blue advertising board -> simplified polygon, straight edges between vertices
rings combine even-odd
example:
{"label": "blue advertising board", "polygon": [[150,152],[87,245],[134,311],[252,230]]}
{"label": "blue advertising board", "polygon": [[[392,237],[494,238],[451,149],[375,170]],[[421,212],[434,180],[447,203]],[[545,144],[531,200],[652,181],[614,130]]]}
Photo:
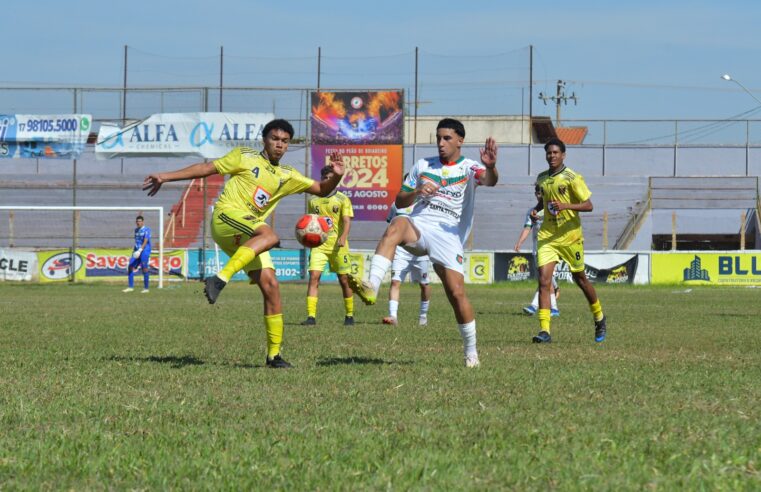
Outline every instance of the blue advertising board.
{"label": "blue advertising board", "polygon": [[[289,281],[304,280],[306,264],[303,250],[284,250],[277,249],[269,251],[276,270],[276,274],[279,281]],[[204,250],[188,250],[188,278],[200,278],[202,260],[205,260],[205,277],[215,275],[220,268],[218,264],[223,266],[229,259],[228,255],[222,251],[216,251],[212,249]],[[249,281],[248,277],[240,270],[232,277],[232,281]]]}

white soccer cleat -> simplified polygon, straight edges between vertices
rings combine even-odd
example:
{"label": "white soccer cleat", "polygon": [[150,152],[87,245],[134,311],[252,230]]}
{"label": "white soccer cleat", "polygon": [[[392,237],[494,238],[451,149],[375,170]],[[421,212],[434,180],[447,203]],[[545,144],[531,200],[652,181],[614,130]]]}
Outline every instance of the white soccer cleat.
{"label": "white soccer cleat", "polygon": [[129,287],[124,289],[123,288],[122,292],[125,293],[133,292],[134,290],[133,288]]}
{"label": "white soccer cleat", "polygon": [[391,316],[387,316],[382,319],[382,323],[385,325],[391,325],[396,326],[398,325],[398,321],[396,317]]}
{"label": "white soccer cleat", "polygon": [[465,367],[468,368],[477,368],[481,365],[480,364],[479,358],[477,354],[470,354],[465,357]]}
{"label": "white soccer cleat", "polygon": [[427,317],[426,315],[421,315],[419,318],[419,326],[426,326],[428,322]]}
{"label": "white soccer cleat", "polygon": [[149,289],[144,289],[140,292],[143,294],[149,293]]}

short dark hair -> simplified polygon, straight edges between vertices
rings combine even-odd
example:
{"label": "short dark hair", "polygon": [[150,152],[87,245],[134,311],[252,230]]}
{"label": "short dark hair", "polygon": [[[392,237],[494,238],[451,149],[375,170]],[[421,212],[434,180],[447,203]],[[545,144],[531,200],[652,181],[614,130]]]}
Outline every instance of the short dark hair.
{"label": "short dark hair", "polygon": [[327,174],[334,172],[333,167],[330,165],[326,165],[321,169],[320,174],[321,178],[323,179],[325,178]]}
{"label": "short dark hair", "polygon": [[544,150],[547,151],[550,146],[555,146],[559,147],[562,153],[566,153],[566,147],[563,141],[562,141],[558,138],[552,138],[547,142],[546,142],[544,146]]}
{"label": "short dark hair", "polygon": [[437,126],[436,130],[443,129],[449,129],[453,130],[456,134],[462,138],[465,138],[465,129],[463,124],[459,121],[455,119],[451,118],[445,118],[440,120]]}
{"label": "short dark hair", "polygon": [[138,215],[135,220],[137,221],[138,220],[144,220],[144,217],[142,215]]}
{"label": "short dark hair", "polygon": [[264,127],[262,131],[262,137],[266,138],[269,132],[276,129],[281,130],[289,134],[291,139],[293,138],[294,134],[294,128],[287,120],[283,119],[276,119],[267,123]]}

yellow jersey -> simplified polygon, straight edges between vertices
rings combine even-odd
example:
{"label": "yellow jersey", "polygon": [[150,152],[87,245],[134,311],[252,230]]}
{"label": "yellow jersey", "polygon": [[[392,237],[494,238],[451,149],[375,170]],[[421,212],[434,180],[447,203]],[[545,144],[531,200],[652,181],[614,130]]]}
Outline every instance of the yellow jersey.
{"label": "yellow jersey", "polygon": [[[308,207],[308,213],[312,214],[316,214],[327,218],[331,228],[328,239],[320,248],[328,250],[332,250],[337,240],[344,233],[344,225],[343,218],[348,217],[353,218],[353,207],[349,198],[344,194],[340,192],[336,192],[330,196],[324,197],[314,197],[309,200]],[[346,245],[348,248],[348,239]]]}
{"label": "yellow jersey", "polygon": [[537,184],[541,189],[544,208],[543,221],[537,236],[538,241],[550,241],[554,244],[569,246],[583,239],[581,219],[577,211],[564,209],[555,215],[548,208],[548,202],[554,201],[577,204],[586,201],[592,196],[581,174],[576,173],[567,166],[554,175],[550,175],[550,170],[540,173],[537,179]]}
{"label": "yellow jersey", "polygon": [[244,211],[263,221],[271,214],[279,200],[286,196],[302,192],[312,186],[314,180],[303,175],[291,167],[284,165],[273,165],[259,151],[245,147],[237,147],[224,156],[214,161],[214,165],[218,173],[224,175],[230,175],[218,200],[215,205],[215,210],[223,211],[230,210],[237,210]]}

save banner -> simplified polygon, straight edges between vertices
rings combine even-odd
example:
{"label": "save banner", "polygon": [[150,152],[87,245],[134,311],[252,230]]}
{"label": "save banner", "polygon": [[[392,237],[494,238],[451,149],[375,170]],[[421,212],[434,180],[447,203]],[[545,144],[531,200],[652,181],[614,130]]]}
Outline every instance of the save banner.
{"label": "save banner", "polygon": [[718,285],[761,285],[761,252],[731,252],[713,253],[694,252],[690,253],[652,253],[652,264],[651,283],[657,284]]}
{"label": "save banner", "polygon": [[[126,276],[129,263],[132,259],[131,250],[123,249],[78,249],[74,255],[68,250],[60,250],[46,251],[37,253],[37,259],[39,266],[39,281],[46,282],[66,281],[70,278],[73,270],[76,281],[83,281],[122,278]],[[163,266],[164,273],[170,277],[185,278],[187,271],[185,250],[164,251]],[[159,262],[158,252],[153,252],[149,261],[150,275],[157,275]]]}
{"label": "save banner", "polygon": [[0,158],[77,158],[83,151],[91,129],[92,119],[91,115],[85,114],[38,115],[18,114],[0,114]]}
{"label": "save banner", "polygon": [[135,156],[147,157],[194,156],[210,159],[220,158],[237,146],[261,147],[263,126],[275,117],[273,113],[164,113],[152,115],[144,120],[122,127],[115,123],[102,123],[96,144],[96,155],[98,159],[108,159],[116,157]]}

